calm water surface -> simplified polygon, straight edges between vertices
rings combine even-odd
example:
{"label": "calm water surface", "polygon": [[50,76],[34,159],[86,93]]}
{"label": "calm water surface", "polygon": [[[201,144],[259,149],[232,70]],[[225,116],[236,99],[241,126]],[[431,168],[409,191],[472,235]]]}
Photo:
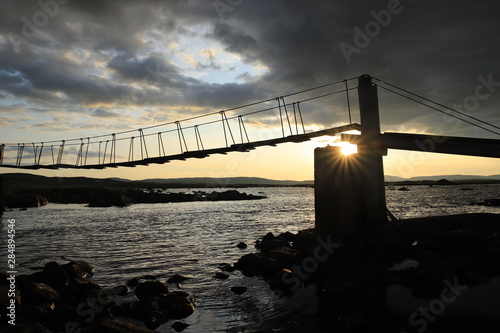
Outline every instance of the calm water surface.
{"label": "calm water surface", "polygon": [[[40,266],[53,259],[61,263],[71,260],[86,260],[96,268],[94,282],[107,286],[123,284],[130,278],[147,274],[155,275],[164,280],[177,273],[193,277],[179,287],[196,297],[196,312],[184,321],[191,325],[184,332],[201,332],[224,331],[232,327],[252,324],[256,330],[262,318],[275,316],[287,306],[283,301],[273,296],[266,283],[258,279],[244,277],[238,272],[231,273],[229,280],[221,281],[213,278],[219,263],[233,263],[244,254],[254,251],[253,245],[256,239],[268,232],[277,234],[287,231],[295,232],[299,230],[314,227],[314,190],[310,188],[249,188],[239,190],[251,194],[264,194],[269,197],[263,200],[224,202],[195,202],[164,204],[140,204],[122,208],[88,208],[83,205],[66,205],[50,204],[44,207],[22,211],[12,211],[4,213],[4,219],[16,219],[17,262],[20,273],[31,273],[30,267]],[[464,186],[411,186],[407,192],[387,188],[388,207],[398,218],[477,212],[500,213],[500,208],[468,205],[489,198],[500,198],[500,185],[468,185]],[[1,224],[1,261],[5,262],[6,223]],[[248,292],[239,297],[229,290],[231,286],[248,286]],[[171,322],[159,327],[159,332],[172,332]],[[250,245],[245,251],[235,247],[241,240]]]}

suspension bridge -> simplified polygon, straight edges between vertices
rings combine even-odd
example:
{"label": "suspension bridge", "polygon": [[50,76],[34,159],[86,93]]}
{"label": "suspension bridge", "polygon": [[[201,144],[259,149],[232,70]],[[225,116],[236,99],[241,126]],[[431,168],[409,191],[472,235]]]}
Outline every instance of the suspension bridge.
{"label": "suspension bridge", "polygon": [[[232,152],[246,152],[262,146],[275,146],[279,144],[304,142],[317,137],[340,135],[340,140],[358,145],[358,153],[344,156],[338,147],[315,148],[315,196],[316,228],[322,235],[335,234],[345,237],[353,237],[387,222],[383,164],[383,157],[389,149],[394,149],[500,158],[500,139],[456,137],[407,133],[381,133],[380,126],[378,91],[379,87],[387,93],[456,119],[475,127],[490,135],[500,136],[500,127],[382,80],[363,75],[358,78],[347,79],[304,90],[219,111],[137,129],[88,137],[55,141],[24,143],[4,143],[0,145],[0,167],[23,169],[97,169],[144,166],[152,164],[163,164],[175,160],[200,159],[216,154],[226,154]],[[318,107],[323,110],[336,109],[339,119],[334,119],[334,126],[320,129],[305,125]],[[353,111],[359,112],[359,123],[353,122]],[[351,100],[353,90],[357,90],[357,99]],[[357,134],[345,133],[356,129]],[[262,138],[261,132],[267,132],[267,136]]]}
{"label": "suspension bridge", "polygon": [[[38,169],[98,169],[142,166],[192,158],[200,159],[216,154],[226,154],[232,152],[246,152],[262,146],[274,146],[284,143],[299,143],[323,136],[332,136],[354,130],[361,131],[362,125],[352,122],[356,101],[351,101],[350,91],[357,89],[355,77],[296,92],[281,96],[198,116],[137,129],[82,138],[65,139],[55,141],[23,143],[4,143],[0,145],[0,167],[37,170]],[[490,139],[459,138],[397,133],[375,133],[376,137],[371,137],[371,144],[390,149],[399,149],[494,157],[500,157],[499,141]],[[460,120],[494,134],[500,135],[499,127],[443,105],[381,80],[373,79],[379,82],[378,86],[388,92]],[[333,101],[335,108],[346,108],[345,119],[337,119],[336,126],[324,129],[307,130],[304,121],[319,103],[329,103]],[[259,140],[259,133],[253,137],[249,134],[249,125],[255,131],[273,127],[275,136]],[[360,144],[361,135],[341,134],[342,141]],[[206,139],[203,133],[210,133],[210,140]],[[216,132],[218,138],[213,137]]]}

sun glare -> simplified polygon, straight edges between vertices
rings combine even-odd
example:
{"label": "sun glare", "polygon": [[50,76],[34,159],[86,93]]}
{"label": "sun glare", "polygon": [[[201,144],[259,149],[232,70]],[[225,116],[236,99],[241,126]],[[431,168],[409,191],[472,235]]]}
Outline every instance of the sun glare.
{"label": "sun glare", "polygon": [[357,153],[357,145],[352,144],[345,142],[344,142],[340,144],[342,151],[342,152],[344,155],[348,155],[352,154]]}

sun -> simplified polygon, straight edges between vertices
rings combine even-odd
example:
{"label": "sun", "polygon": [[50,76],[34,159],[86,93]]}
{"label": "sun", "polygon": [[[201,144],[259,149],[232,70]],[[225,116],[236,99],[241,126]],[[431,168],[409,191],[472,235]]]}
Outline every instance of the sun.
{"label": "sun", "polygon": [[342,153],[345,155],[350,155],[356,153],[357,153],[357,145],[352,144],[345,142],[343,142],[339,144],[342,150]]}

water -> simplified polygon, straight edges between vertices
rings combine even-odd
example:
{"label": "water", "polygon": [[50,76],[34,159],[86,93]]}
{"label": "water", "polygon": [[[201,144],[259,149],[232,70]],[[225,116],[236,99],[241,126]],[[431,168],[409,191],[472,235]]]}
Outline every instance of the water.
{"label": "water", "polygon": [[[205,332],[224,331],[231,327],[249,325],[256,330],[264,317],[272,317],[288,309],[287,304],[273,295],[265,282],[259,279],[245,277],[238,272],[231,273],[229,280],[221,281],[213,278],[219,263],[233,263],[244,254],[253,252],[254,241],[268,232],[276,234],[287,231],[294,232],[314,226],[314,190],[310,188],[248,188],[240,190],[250,194],[266,193],[267,199],[252,201],[214,202],[193,202],[151,205],[141,204],[123,208],[88,208],[83,205],[63,205],[53,204],[25,211],[12,211],[4,213],[4,219],[16,219],[16,255],[19,273],[32,273],[31,267],[42,266],[48,261],[54,260],[62,263],[72,260],[86,260],[96,268],[94,282],[107,286],[122,284],[131,278],[148,274],[155,275],[164,280],[175,274],[183,274],[192,278],[179,287],[196,297],[196,312],[184,321],[191,325],[184,332]],[[411,186],[408,192],[387,189],[388,208],[399,218],[478,212],[500,213],[500,208],[468,205],[489,198],[500,198],[500,185],[466,185],[472,190],[462,191],[463,186]],[[5,255],[6,222],[1,224],[1,262],[6,263]],[[248,292],[241,296],[233,294],[230,290],[231,286],[248,286]],[[294,308],[309,308],[309,304],[300,304],[301,297],[295,297]],[[174,332],[170,322],[160,327],[159,332]],[[241,240],[250,246],[245,250],[240,250],[236,246]]]}

